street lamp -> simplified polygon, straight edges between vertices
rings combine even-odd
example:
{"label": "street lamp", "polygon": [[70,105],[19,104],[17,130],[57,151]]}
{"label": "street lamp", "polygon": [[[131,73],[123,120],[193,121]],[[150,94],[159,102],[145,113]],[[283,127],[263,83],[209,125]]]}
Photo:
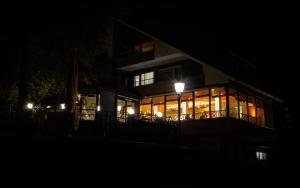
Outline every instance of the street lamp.
{"label": "street lamp", "polygon": [[174,85],[176,93],[177,93],[178,97],[178,122],[179,136],[181,136],[180,133],[181,135],[181,130],[180,123],[181,119],[180,121],[180,99],[182,92],[183,94],[185,83],[181,82],[176,82]]}

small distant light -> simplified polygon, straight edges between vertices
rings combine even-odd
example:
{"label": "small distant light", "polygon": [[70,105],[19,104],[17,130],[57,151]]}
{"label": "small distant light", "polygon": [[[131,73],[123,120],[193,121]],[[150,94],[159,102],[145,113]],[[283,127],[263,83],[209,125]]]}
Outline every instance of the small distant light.
{"label": "small distant light", "polygon": [[134,109],[129,109],[128,112],[128,114],[134,114]]}
{"label": "small distant light", "polygon": [[46,108],[49,109],[52,107],[48,105]]}
{"label": "small distant light", "polygon": [[100,106],[98,104],[97,109],[97,111],[100,111]]}
{"label": "small distant light", "polygon": [[122,106],[121,108],[121,106],[117,106],[117,110],[118,112],[121,111]]}
{"label": "small distant light", "polygon": [[162,112],[158,112],[156,113],[157,117],[162,117]]}
{"label": "small distant light", "polygon": [[27,108],[29,109],[33,109],[33,103],[27,103]]}
{"label": "small distant light", "polygon": [[66,105],[63,103],[59,106],[61,106],[61,109],[64,109],[62,110],[66,109]]}

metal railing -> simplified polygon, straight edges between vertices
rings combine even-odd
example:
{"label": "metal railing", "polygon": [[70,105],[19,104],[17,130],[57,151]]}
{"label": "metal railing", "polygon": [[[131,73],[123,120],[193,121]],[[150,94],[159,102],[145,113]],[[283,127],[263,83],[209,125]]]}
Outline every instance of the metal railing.
{"label": "metal railing", "polygon": [[211,118],[214,118],[227,117],[227,110],[221,110],[217,111],[211,111]]}

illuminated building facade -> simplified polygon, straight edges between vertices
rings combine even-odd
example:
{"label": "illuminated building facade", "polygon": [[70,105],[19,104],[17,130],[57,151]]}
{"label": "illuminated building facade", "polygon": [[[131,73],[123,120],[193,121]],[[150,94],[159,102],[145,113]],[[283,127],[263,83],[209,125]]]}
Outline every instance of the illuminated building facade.
{"label": "illuminated building facade", "polygon": [[[98,104],[101,109],[98,114],[111,112],[119,124],[126,126],[130,117],[138,120],[141,125],[145,122],[156,124],[167,121],[174,126],[181,119],[181,144],[198,148],[205,150],[208,156],[217,156],[224,159],[236,160],[241,162],[248,161],[255,161],[258,155],[260,160],[272,158],[268,150],[277,139],[276,130],[282,123],[282,100],[231,75],[189,54],[156,38],[129,25],[123,23],[119,23],[115,26],[113,52],[113,68],[114,86],[111,90],[100,88],[95,102],[94,109]],[[178,103],[178,97],[174,88],[174,82],[185,82],[185,88],[180,97],[180,105]],[[253,71],[239,69],[241,75]],[[264,153],[264,157],[260,157],[260,153]],[[178,111],[180,106],[180,118]],[[223,66],[232,66],[228,64]]]}

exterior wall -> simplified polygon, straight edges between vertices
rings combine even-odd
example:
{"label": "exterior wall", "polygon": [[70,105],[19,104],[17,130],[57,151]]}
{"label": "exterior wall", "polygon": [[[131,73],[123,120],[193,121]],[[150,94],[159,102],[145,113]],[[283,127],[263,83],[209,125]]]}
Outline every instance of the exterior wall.
{"label": "exterior wall", "polygon": [[[192,89],[202,87],[204,86],[204,76],[201,65],[190,61],[183,61],[167,66],[157,67],[150,69],[142,70],[130,73],[126,75],[128,82],[128,88],[143,97],[144,96],[166,93],[174,92],[174,82],[181,81],[185,82],[185,89]],[[151,72],[152,70],[154,73],[154,83],[148,85],[133,87],[133,79],[134,75],[143,74],[141,73]]]}
{"label": "exterior wall", "polygon": [[157,40],[154,41],[155,47],[155,58],[157,58],[173,54],[178,53],[176,49],[169,47],[168,47],[163,43]]}
{"label": "exterior wall", "polygon": [[228,83],[229,79],[228,77],[216,69],[208,65],[203,65],[203,69],[205,77],[205,85],[212,85],[217,84]]}
{"label": "exterior wall", "polygon": [[103,92],[102,90],[100,94],[101,98],[100,101],[101,111],[115,113],[115,107],[116,109],[115,100],[115,93],[113,91],[103,90]]}

